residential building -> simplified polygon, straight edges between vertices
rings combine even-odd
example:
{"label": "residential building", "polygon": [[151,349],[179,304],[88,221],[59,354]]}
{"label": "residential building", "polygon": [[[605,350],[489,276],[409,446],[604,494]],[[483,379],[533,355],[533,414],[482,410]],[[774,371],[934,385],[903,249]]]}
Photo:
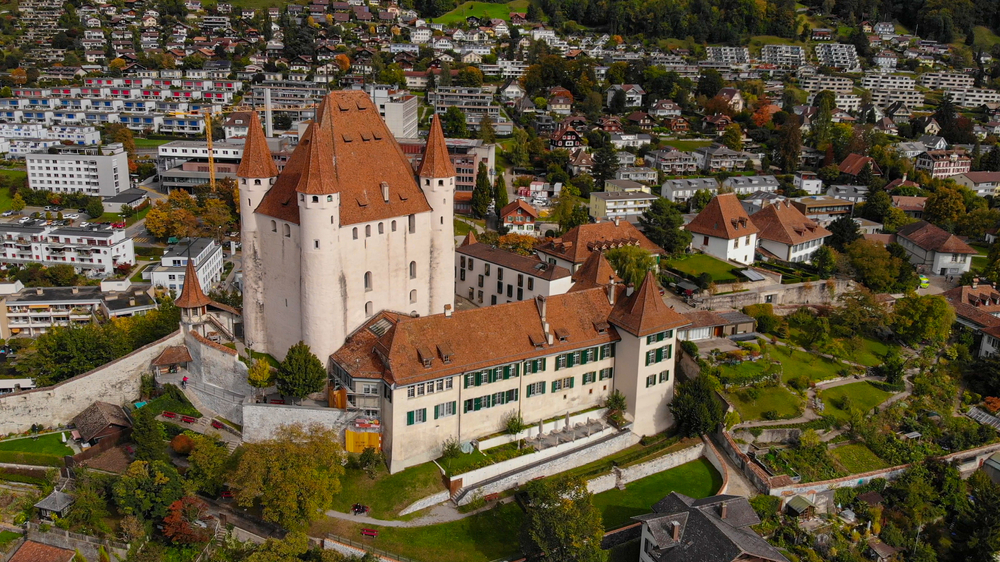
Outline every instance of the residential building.
{"label": "residential building", "polygon": [[664,182],[661,188],[661,195],[671,201],[677,203],[681,203],[686,201],[692,197],[697,191],[702,190],[707,191],[713,196],[718,192],[719,184],[717,179],[712,177],[704,177],[702,178],[693,178],[668,180]]}
{"label": "residential building", "polygon": [[[940,294],[949,302],[956,314],[956,322],[965,326],[976,332],[980,332],[985,329],[1000,326],[1000,292],[988,283],[980,283],[977,277],[970,285],[959,286],[948,290]],[[989,347],[993,353],[1000,348],[994,341]],[[1000,335],[994,334],[994,339],[1000,339]]]}
{"label": "residential building", "polygon": [[915,89],[916,82],[912,77],[884,72],[867,72],[861,80],[861,88],[871,90],[879,89],[888,90],[910,91]]}
{"label": "residential building", "polygon": [[749,48],[745,47],[711,47],[706,47],[707,60],[714,62],[733,64],[748,64],[750,60]]}
{"label": "residential building", "polygon": [[923,144],[919,142],[900,142],[895,145],[896,152],[902,157],[913,160],[922,153],[926,151],[927,147]]}
{"label": "residential building", "polygon": [[487,306],[533,299],[537,296],[550,297],[568,292],[573,283],[568,269],[542,261],[536,256],[524,256],[503,250],[491,245],[479,243],[471,232],[456,250],[455,260],[456,272],[456,294],[480,306]]}
{"label": "residential building", "polygon": [[626,179],[605,180],[605,192],[619,192],[652,193],[652,190],[650,186]]}
{"label": "residential building", "polygon": [[619,168],[615,173],[615,179],[620,180],[624,180],[636,182],[655,183],[658,179],[658,172],[654,169],[646,167],[641,167],[630,166]]}
{"label": "residential building", "polygon": [[815,46],[815,53],[820,65],[832,67],[841,70],[849,72],[855,72],[860,70],[860,65],[854,44],[830,43],[822,43]]}
{"label": "residential building", "polygon": [[844,215],[852,215],[854,205],[852,202],[823,195],[819,196],[809,196],[793,199],[792,204],[798,208],[806,217],[812,219],[822,226],[827,226],[834,220]]}
{"label": "residential building", "polygon": [[925,171],[933,178],[944,178],[961,175],[971,171],[971,158],[962,150],[928,150],[916,158],[915,169]]}
{"label": "residential building", "polygon": [[717,97],[719,97],[728,103],[733,112],[738,113],[742,112],[746,105],[743,97],[739,90],[735,88],[728,87],[722,89],[717,93]]}
{"label": "residential building", "polygon": [[[149,286],[130,286],[128,280],[100,286],[25,288],[20,281],[0,284],[0,337],[7,339],[14,337],[36,337],[56,327],[65,327],[87,325],[100,319],[143,315],[158,307]],[[115,290],[120,286],[123,290]]]}
{"label": "residential building", "polygon": [[732,495],[719,495],[697,500],[676,492],[673,492],[652,506],[652,513],[632,518],[641,522],[639,562],[788,562],[787,558],[765,540],[758,536],[752,528],[761,521],[746,498]]}
{"label": "residential building", "polygon": [[609,249],[626,245],[633,245],[641,247],[658,256],[666,253],[647,238],[630,222],[618,220],[610,220],[581,225],[570,230],[561,237],[544,241],[535,248],[537,254],[543,261],[564,267],[575,273],[594,252],[602,253]]}
{"label": "residential building", "polygon": [[892,203],[893,207],[900,209],[910,218],[921,219],[927,199],[927,197],[907,196],[894,196],[892,198]]}
{"label": "residential building", "polygon": [[779,260],[789,262],[810,262],[814,254],[824,243],[825,238],[832,235],[832,233],[807,217],[789,201],[785,201],[766,206],[749,217],[759,230],[758,237],[758,250],[768,258],[773,257]]}
{"label": "residential building", "polygon": [[637,290],[629,291],[616,284],[469,310],[415,317],[384,311],[368,319],[331,358],[334,383],[380,416],[381,442],[391,473],[432,460],[441,455],[441,444],[452,439],[465,442],[494,434],[504,413],[518,409],[529,425],[599,406],[615,389],[625,394],[634,433],[651,434],[664,430],[673,423],[667,407],[673,396],[675,331],[688,321],[663,303],[651,271]]}
{"label": "residential building", "polygon": [[748,195],[752,193],[761,191],[768,192],[772,192],[776,191],[780,188],[780,184],[774,175],[767,175],[765,176],[733,176],[726,179],[722,182],[722,187],[731,189],[734,194],[741,195]]}
{"label": "residential building", "polygon": [[755,329],[756,321],[751,317],[736,311],[721,311],[695,310],[681,314],[691,323],[678,331],[677,336],[678,341],[698,341],[718,337],[722,338],[737,335],[753,333]]}
{"label": "residential building", "polygon": [[[76,554],[76,550],[62,548],[45,544],[31,540],[25,540],[17,549],[9,560],[12,562],[72,562]],[[59,496],[56,496],[56,491],[49,497],[55,497],[66,498],[69,502],[63,502],[65,505],[56,506],[66,508],[73,502],[73,497],[68,494],[62,492],[58,492]]]}
{"label": "residential building", "polygon": [[128,160],[128,156],[121,142],[102,146],[50,146],[50,152],[25,155],[29,187],[36,190],[43,190],[58,193],[84,193],[91,196],[110,197],[130,187]]}
{"label": "residential building", "polygon": [[624,92],[625,98],[625,108],[634,108],[641,107],[645,92],[641,86],[637,84],[628,84],[620,85],[616,84],[607,89],[606,96],[606,105],[610,107],[615,96],[619,92]]}
{"label": "residential building", "polygon": [[478,125],[483,116],[489,116],[492,120],[499,133],[501,123],[500,106],[494,102],[492,93],[482,88],[466,87],[439,87],[427,95],[427,101],[434,107],[437,114],[442,115],[451,107],[456,107],[463,111],[466,117],[467,125],[474,129],[478,129]]}
{"label": "residential building", "polygon": [[79,271],[88,271],[95,275],[106,276],[113,275],[118,266],[135,265],[134,241],[125,235],[125,229],[115,229],[96,226],[83,227],[65,227],[28,224],[7,223],[0,225],[0,235],[3,239],[4,250],[0,257],[0,263],[7,264],[41,263],[46,266],[69,264]]}
{"label": "residential building", "polygon": [[668,148],[647,153],[646,160],[648,165],[662,171],[668,175],[686,175],[695,173],[699,170],[697,159],[692,153],[669,147]]}
{"label": "residential building", "polygon": [[538,217],[538,211],[533,207],[521,199],[517,199],[503,207],[498,214],[501,225],[505,227],[509,233],[537,235],[536,226],[536,221]]}
{"label": "residential building", "polygon": [[590,216],[600,219],[621,219],[635,221],[644,211],[648,209],[658,197],[641,191],[606,192],[590,192]]}
{"label": "residential building", "polygon": [[374,84],[367,84],[365,89],[377,107],[380,115],[392,134],[398,138],[418,138],[418,97],[406,91],[401,91]]}
{"label": "residential building", "polygon": [[[857,112],[861,107],[861,97],[853,94],[835,94],[835,104],[838,109],[848,112]],[[807,98],[807,102],[809,105],[813,105],[818,92],[814,93],[810,93]]]}
{"label": "residential building", "polygon": [[[496,144],[486,143],[479,139],[446,139],[445,143],[452,165],[456,171],[454,208],[457,213],[471,214],[471,199],[479,164],[484,163],[487,168],[491,185],[495,179],[495,161]],[[413,167],[418,169],[426,150],[427,140],[424,136],[415,138],[397,138],[396,141]]]}
{"label": "residential building", "polygon": [[804,191],[810,195],[818,195],[822,193],[823,189],[823,183],[814,172],[799,171],[794,175],[793,184],[796,190]]}
{"label": "residential building", "polygon": [[996,195],[998,187],[1000,187],[1000,172],[973,172],[969,171],[955,176],[954,179],[958,184],[966,187],[975,192],[978,196]]}
{"label": "residential building", "polygon": [[829,186],[825,194],[830,197],[855,203],[860,203],[864,202],[867,196],[869,188],[865,185],[847,185],[842,184]]}
{"label": "residential building", "polygon": [[877,176],[881,176],[882,172],[877,163],[870,157],[854,153],[850,153],[840,164],[839,169],[842,175],[853,177],[858,176],[866,167],[870,166],[872,175]]}
{"label": "residential building", "polygon": [[725,261],[731,261],[746,265],[752,264],[759,230],[750,220],[739,200],[734,193],[716,195],[704,209],[688,224],[684,228],[693,234],[691,247]]}
{"label": "residential building", "polygon": [[853,93],[855,85],[853,80],[843,77],[822,75],[818,74],[811,76],[802,78],[801,83],[803,89],[810,93],[814,94],[823,91],[831,91],[837,94],[849,94]]}
{"label": "residential building", "polygon": [[654,103],[650,110],[650,114],[659,119],[664,119],[680,117],[682,112],[680,106],[673,101],[668,99],[663,99]]}
{"label": "residential building", "polygon": [[249,112],[236,111],[230,114],[223,124],[224,135],[226,140],[237,138],[243,138],[247,135],[250,119]]}
{"label": "residential building", "polygon": [[211,287],[220,281],[223,268],[223,248],[211,238],[183,239],[167,250],[161,258],[158,265],[152,266],[149,270],[151,283],[155,286],[167,289],[179,295],[183,289],[186,273],[186,269],[189,259],[194,263],[200,286],[205,287]]}
{"label": "residential building", "polygon": [[977,251],[954,235],[925,221],[920,221],[903,227],[896,233],[895,239],[909,254],[911,263],[932,274],[947,275],[959,275],[970,270],[972,256],[976,255]]}
{"label": "residential building", "polygon": [[794,68],[798,68],[804,65],[806,61],[806,52],[804,47],[778,44],[771,44],[762,46],[760,58],[762,63]]}
{"label": "residential building", "polygon": [[948,91],[974,87],[975,80],[973,75],[964,73],[954,72],[929,72],[919,75],[919,84],[933,90],[944,90]]}
{"label": "residential building", "polygon": [[713,143],[712,145],[700,147],[694,151],[693,155],[700,170],[708,172],[715,172],[735,170],[742,170],[749,159],[745,153],[734,151],[718,143]]}
{"label": "residential building", "polygon": [[759,191],[749,194],[742,199],[741,203],[748,214],[751,215],[769,205],[775,204],[779,202],[788,200],[785,196],[772,192]]}
{"label": "residential building", "polygon": [[935,135],[937,133],[927,133],[919,137],[918,142],[924,146],[927,151],[938,150],[944,150],[948,148],[948,143],[943,137]]}
{"label": "residential building", "polygon": [[652,138],[649,134],[641,133],[612,133],[610,136],[610,142],[616,149],[620,150],[628,147],[639,148],[644,145],[652,143]]}
{"label": "residential building", "polygon": [[952,102],[959,107],[977,107],[986,104],[996,104],[1000,103],[1000,92],[989,88],[961,88],[948,91]]}

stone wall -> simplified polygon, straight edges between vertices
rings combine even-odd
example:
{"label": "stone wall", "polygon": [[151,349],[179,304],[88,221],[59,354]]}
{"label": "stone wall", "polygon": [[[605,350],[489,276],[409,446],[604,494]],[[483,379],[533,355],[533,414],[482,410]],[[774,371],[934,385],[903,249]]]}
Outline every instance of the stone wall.
{"label": "stone wall", "polygon": [[648,476],[668,470],[697,459],[701,457],[705,447],[703,442],[650,461],[622,469],[614,469],[611,475],[603,475],[587,482],[588,490],[595,494],[613,489],[620,484],[625,485]]}
{"label": "stone wall", "polygon": [[722,478],[722,484],[716,494],[724,494],[727,492],[730,475],[729,474],[729,467],[719,451],[712,442],[705,434],[701,436],[705,446],[704,451],[704,455],[712,465]]}
{"label": "stone wall", "polygon": [[356,414],[341,409],[318,407],[269,404],[244,404],[242,413],[243,424],[243,439],[247,442],[257,442],[266,440],[274,437],[281,426],[297,423],[305,425],[317,423],[325,427],[335,429],[341,434],[349,422],[353,420]]}
{"label": "stone wall", "polygon": [[149,365],[166,347],[183,344],[183,337],[178,331],[107,364],[52,386],[23,391],[0,396],[0,434],[28,431],[34,423],[46,427],[53,427],[68,424],[77,414],[97,400],[121,405],[139,398],[141,375],[150,372]]}
{"label": "stone wall", "polygon": [[783,428],[767,429],[761,428],[760,436],[755,436],[747,429],[738,429],[733,432],[734,439],[741,440],[748,443],[797,443],[802,429],[792,428]]}
{"label": "stone wall", "polygon": [[762,493],[767,493],[770,489],[770,477],[761,467],[757,465],[744,453],[740,450],[730,434],[723,430],[713,435],[713,441],[718,445],[721,452],[727,456],[752,484]]}
{"label": "stone wall", "polygon": [[519,471],[484,485],[466,494],[458,499],[458,505],[464,505],[472,501],[474,497],[498,493],[524,484],[533,479],[558,473],[590,463],[622,450],[638,442],[640,437],[630,432],[624,432],[606,441],[591,447],[555,458],[548,462]]}
{"label": "stone wall", "polygon": [[446,490],[436,494],[426,497],[411,504],[402,510],[399,514],[401,516],[416,512],[421,510],[444,502],[449,500],[451,496],[450,491]]}
{"label": "stone wall", "polygon": [[535,424],[516,435],[505,434],[487,439],[479,440],[477,449],[484,451],[494,447],[524,439],[533,438],[541,434],[559,431],[565,428],[574,426],[579,423],[586,423],[593,420],[604,420],[607,412],[606,407],[570,416],[568,421],[564,418],[542,424]]}
{"label": "stone wall", "polygon": [[784,304],[829,304],[835,301],[836,297],[855,288],[855,284],[852,280],[838,279],[783,285],[777,284],[753,289],[743,292],[712,296],[706,294],[693,299],[692,305],[699,309],[706,310],[733,309],[739,310],[746,306],[766,303],[769,296],[770,302],[776,306]]}
{"label": "stone wall", "polygon": [[128,550],[128,544],[102,540],[92,536],[73,533],[60,529],[52,528],[45,532],[40,531],[39,525],[32,523],[27,523],[26,539],[48,545],[71,550],[78,550],[87,560],[98,560],[99,548],[102,544],[112,560],[125,558]]}

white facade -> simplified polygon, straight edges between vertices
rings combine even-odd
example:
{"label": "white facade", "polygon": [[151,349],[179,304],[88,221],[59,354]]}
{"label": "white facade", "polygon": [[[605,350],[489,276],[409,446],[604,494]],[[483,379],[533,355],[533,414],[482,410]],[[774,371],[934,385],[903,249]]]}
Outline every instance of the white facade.
{"label": "white facade", "polygon": [[[183,241],[173,247],[161,257],[159,266],[155,266],[151,269],[150,282],[155,286],[167,289],[179,295],[183,289],[186,267],[188,259],[188,243]],[[191,244],[191,257],[194,261],[199,283],[206,293],[216,284],[220,281],[224,263],[222,247],[211,239],[195,239]]]}
{"label": "white facade", "polygon": [[805,191],[810,195],[820,195],[823,191],[823,182],[814,173],[808,172],[798,172],[794,175],[793,184],[796,189]]}
{"label": "white facade", "polygon": [[773,44],[771,45],[764,45],[761,51],[761,61],[764,63],[797,68],[805,64],[806,60],[806,53],[804,47],[787,45]]}
{"label": "white facade", "polygon": [[125,231],[121,229],[108,229],[40,226],[29,226],[11,223],[2,225],[0,232],[3,238],[3,252],[0,256],[0,263],[11,264],[41,263],[46,266],[69,264],[79,271],[92,271],[101,275],[112,275],[117,265],[135,263],[133,239],[125,237]]}
{"label": "white facade", "polygon": [[778,256],[786,261],[798,263],[810,262],[814,253],[824,244],[825,238],[808,241],[793,245],[783,243],[773,240],[769,240],[761,238],[759,246]]}
{"label": "white facade", "polygon": [[1000,92],[994,90],[983,88],[962,88],[948,91],[952,101],[956,106],[963,107],[973,107],[985,104],[1000,103]]}
{"label": "white facade", "polygon": [[456,277],[455,293],[480,306],[486,306],[531,299],[539,295],[547,297],[567,293],[573,283],[568,269],[543,262],[534,257],[519,256],[499,249],[486,248],[484,244],[476,244],[471,248],[467,246],[458,248],[455,255]]}
{"label": "white facade", "polygon": [[833,67],[847,71],[852,72],[860,70],[860,66],[855,46],[851,44],[831,43],[823,43],[816,45],[815,50],[816,56],[819,61],[820,65]]}
{"label": "white facade", "polygon": [[939,90],[950,90],[962,88],[970,88],[974,86],[975,81],[973,76],[969,74],[953,72],[929,72],[920,75],[919,81],[922,86],[932,89]]}
{"label": "white facade", "polygon": [[32,189],[50,191],[56,193],[84,193],[91,196],[110,197],[130,188],[129,178],[128,157],[121,143],[107,145],[103,150],[96,147],[78,149],[70,146],[56,154],[29,154],[25,156],[29,185]]}
{"label": "white facade", "polygon": [[757,232],[745,236],[741,236],[731,240],[714,236],[693,233],[691,247],[706,254],[711,255],[723,261],[734,261],[746,265],[752,264],[754,260],[755,248],[757,244]]}
{"label": "white facade", "polygon": [[379,109],[380,114],[395,138],[418,138],[418,117],[417,112],[418,98],[404,91],[395,91],[375,85],[368,85],[366,89]]}
{"label": "white facade", "polygon": [[854,83],[851,79],[842,77],[821,75],[816,75],[807,77],[801,79],[802,86],[807,92],[816,93],[827,90],[839,94],[849,94],[853,92],[854,87]]}

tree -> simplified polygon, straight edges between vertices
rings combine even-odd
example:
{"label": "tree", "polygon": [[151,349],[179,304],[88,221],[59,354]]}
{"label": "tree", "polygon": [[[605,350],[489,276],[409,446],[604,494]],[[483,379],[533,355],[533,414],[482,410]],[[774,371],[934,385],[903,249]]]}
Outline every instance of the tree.
{"label": "tree", "polygon": [[956,559],[967,560],[994,560],[1000,549],[1000,489],[990,478],[986,472],[977,471],[969,478],[967,486],[968,494],[975,501],[969,502],[969,507],[960,514],[960,523],[955,526],[957,536],[956,541]]}
{"label": "tree", "polygon": [[716,431],[723,418],[723,410],[721,404],[716,400],[713,390],[705,376],[700,376],[691,381],[682,383],[677,386],[675,397],[669,407],[675,419],[680,434],[686,436],[695,436],[705,433],[711,433]]}
{"label": "tree", "polygon": [[529,163],[528,150],[528,134],[523,128],[516,127],[513,132],[513,142],[510,149],[509,158],[510,162],[516,167],[524,167]]}
{"label": "tree", "polygon": [[497,246],[503,250],[525,256],[530,256],[534,255],[534,247],[538,240],[534,236],[523,234],[512,233],[499,236],[497,240]]}
{"label": "tree", "polygon": [[445,136],[451,138],[464,138],[468,137],[468,131],[465,113],[458,106],[450,106],[446,111],[443,117],[442,123]]}
{"label": "tree", "polygon": [[77,479],[72,494],[74,498],[73,507],[67,517],[69,523],[92,533],[106,533],[110,531],[105,520],[109,515],[106,499],[108,478],[106,475],[93,473],[87,470],[77,472]]}
{"label": "tree", "polygon": [[697,94],[712,98],[724,87],[725,83],[720,73],[714,69],[705,69],[700,75],[697,84]]}
{"label": "tree", "polygon": [[200,213],[200,218],[204,229],[204,233],[220,242],[226,229],[233,221],[233,216],[225,202],[216,198],[207,198]]}
{"label": "tree", "polygon": [[890,384],[898,384],[903,382],[903,378],[905,374],[905,359],[900,352],[898,347],[893,346],[888,348],[886,353],[878,355],[882,362],[873,369],[875,375],[884,377],[886,382]]}
{"label": "tree", "polygon": [[210,435],[199,434],[192,437],[192,448],[188,456],[189,468],[185,475],[188,481],[192,483],[199,492],[214,496],[220,491],[223,485],[226,471],[229,467],[230,455],[228,450],[224,443]]}
{"label": "tree", "polygon": [[874,292],[887,292],[893,288],[897,279],[901,265],[898,258],[893,257],[884,246],[875,242],[863,239],[858,239],[844,247],[850,264],[855,271],[857,280]]}
{"label": "tree", "polygon": [[659,197],[652,204],[639,218],[639,223],[647,237],[655,244],[671,254],[675,254],[684,250],[691,244],[692,234],[681,228],[684,223],[683,215],[677,207],[667,199]]}
{"label": "tree", "polygon": [[136,147],[132,131],[124,125],[120,123],[114,123],[107,126],[105,130],[106,136],[114,143],[122,143],[123,147],[129,155],[129,160],[134,162],[136,155]]}
{"label": "tree", "polygon": [[951,327],[955,320],[955,314],[949,303],[942,297],[938,295],[922,295],[910,294],[905,297],[896,301],[893,308],[894,312],[890,325],[897,337],[908,344],[916,344],[924,341],[941,342],[946,341],[951,331]]}
{"label": "tree", "polygon": [[583,480],[578,478],[557,477],[529,482],[527,486],[527,508],[521,531],[521,544],[523,552],[530,558],[544,559],[549,562],[604,562],[608,555],[600,548],[604,533],[601,513],[593,505],[592,496]]}
{"label": "tree", "polygon": [[946,229],[958,223],[966,212],[963,196],[956,190],[945,187],[940,187],[929,195],[924,207],[923,219]]}
{"label": "tree", "polygon": [[168,509],[168,514],[163,521],[163,533],[175,544],[198,544],[206,542],[209,538],[208,530],[195,524],[207,514],[207,504],[197,498],[186,496],[172,503]]}
{"label": "tree", "polygon": [[479,125],[478,138],[482,140],[483,142],[492,144],[496,142],[496,135],[492,118],[488,115],[483,115]]}
{"label": "tree", "polygon": [[863,219],[864,218],[880,223],[884,222],[885,218],[893,207],[891,197],[883,190],[870,190],[866,195],[866,201],[862,208]]}
{"label": "tree", "polygon": [[794,173],[798,168],[799,161],[802,145],[802,137],[800,125],[797,118],[790,118],[779,128],[779,141],[777,155],[778,162],[784,172],[789,174]]}
{"label": "tree", "polygon": [[13,198],[11,205],[11,209],[18,213],[24,209],[26,205],[24,200],[20,193],[16,193]]}
{"label": "tree", "polygon": [[738,123],[732,123],[726,127],[720,139],[721,144],[734,151],[743,151],[743,133],[742,129]]}
{"label": "tree", "polygon": [[489,180],[488,170],[484,162],[480,162],[477,172],[476,179],[472,195],[472,200],[471,204],[473,215],[479,218],[483,218],[487,215],[489,205],[492,199],[492,187]]}
{"label": "tree", "polygon": [[162,425],[156,418],[156,414],[151,408],[140,408],[133,413],[132,440],[136,443],[135,456],[137,460],[148,461],[167,460],[165,441],[166,433]]}
{"label": "tree", "polygon": [[709,190],[701,189],[695,191],[694,195],[688,200],[689,212],[694,213],[699,212],[705,208],[710,202],[713,196]]}
{"label": "tree", "polygon": [[627,97],[624,89],[617,88],[612,95],[609,105],[609,111],[614,114],[618,115],[624,113],[625,109],[626,109]]}
{"label": "tree", "polygon": [[252,387],[260,389],[266,388],[274,384],[272,370],[269,362],[263,358],[258,358],[249,370],[248,377],[248,382]]}
{"label": "tree", "polygon": [[294,399],[300,399],[310,394],[321,391],[325,387],[327,376],[326,371],[322,363],[311,351],[308,345],[301,341],[289,348],[284,360],[279,365],[276,378],[276,386],[281,395],[290,397]]}
{"label": "tree", "polygon": [[632,284],[636,289],[640,286],[647,272],[656,265],[656,259],[649,251],[639,246],[629,245],[608,250],[604,256],[618,275],[626,283]]}
{"label": "tree", "polygon": [[857,224],[849,215],[843,215],[833,221],[827,228],[832,233],[826,243],[834,249],[840,252],[844,251],[847,245],[863,237]]}
{"label": "tree", "polygon": [[182,496],[181,477],[173,466],[163,461],[149,462],[138,460],[130,464],[126,471],[113,486],[113,493],[120,512],[126,515],[134,515],[149,521],[159,520],[167,516],[167,507]]}
{"label": "tree", "polygon": [[600,190],[604,190],[606,181],[614,178],[615,174],[619,167],[619,160],[614,147],[610,142],[607,142],[594,153],[592,170],[592,174]]}
{"label": "tree", "polygon": [[492,195],[495,209],[498,215],[499,215],[500,210],[507,206],[509,202],[509,198],[503,172],[498,173],[493,185]]}
{"label": "tree", "polygon": [[339,445],[340,439],[336,431],[315,423],[307,427],[296,424],[281,426],[273,439],[243,445],[244,450],[231,481],[238,484],[236,500],[240,506],[249,507],[260,501],[263,519],[293,530],[303,529],[310,522],[323,517],[341,488],[340,477],[344,471],[342,464],[343,454]]}
{"label": "tree", "polygon": [[850,337],[854,335],[869,336],[888,324],[889,318],[889,312],[883,303],[876,299],[874,293],[863,288],[856,291],[842,294],[838,299],[841,305],[832,311],[830,319],[831,328],[836,337]]}

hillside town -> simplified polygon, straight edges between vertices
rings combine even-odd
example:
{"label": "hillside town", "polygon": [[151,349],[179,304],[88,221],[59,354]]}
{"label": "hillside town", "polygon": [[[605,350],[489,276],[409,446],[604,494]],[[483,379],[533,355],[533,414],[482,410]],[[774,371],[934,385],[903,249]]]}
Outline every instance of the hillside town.
{"label": "hillside town", "polygon": [[1000,558],[1000,125],[1000,8],[989,3],[850,0],[703,2],[552,0],[475,1],[19,0],[0,5],[0,553],[9,562],[374,562],[622,562],[935,562]]}

